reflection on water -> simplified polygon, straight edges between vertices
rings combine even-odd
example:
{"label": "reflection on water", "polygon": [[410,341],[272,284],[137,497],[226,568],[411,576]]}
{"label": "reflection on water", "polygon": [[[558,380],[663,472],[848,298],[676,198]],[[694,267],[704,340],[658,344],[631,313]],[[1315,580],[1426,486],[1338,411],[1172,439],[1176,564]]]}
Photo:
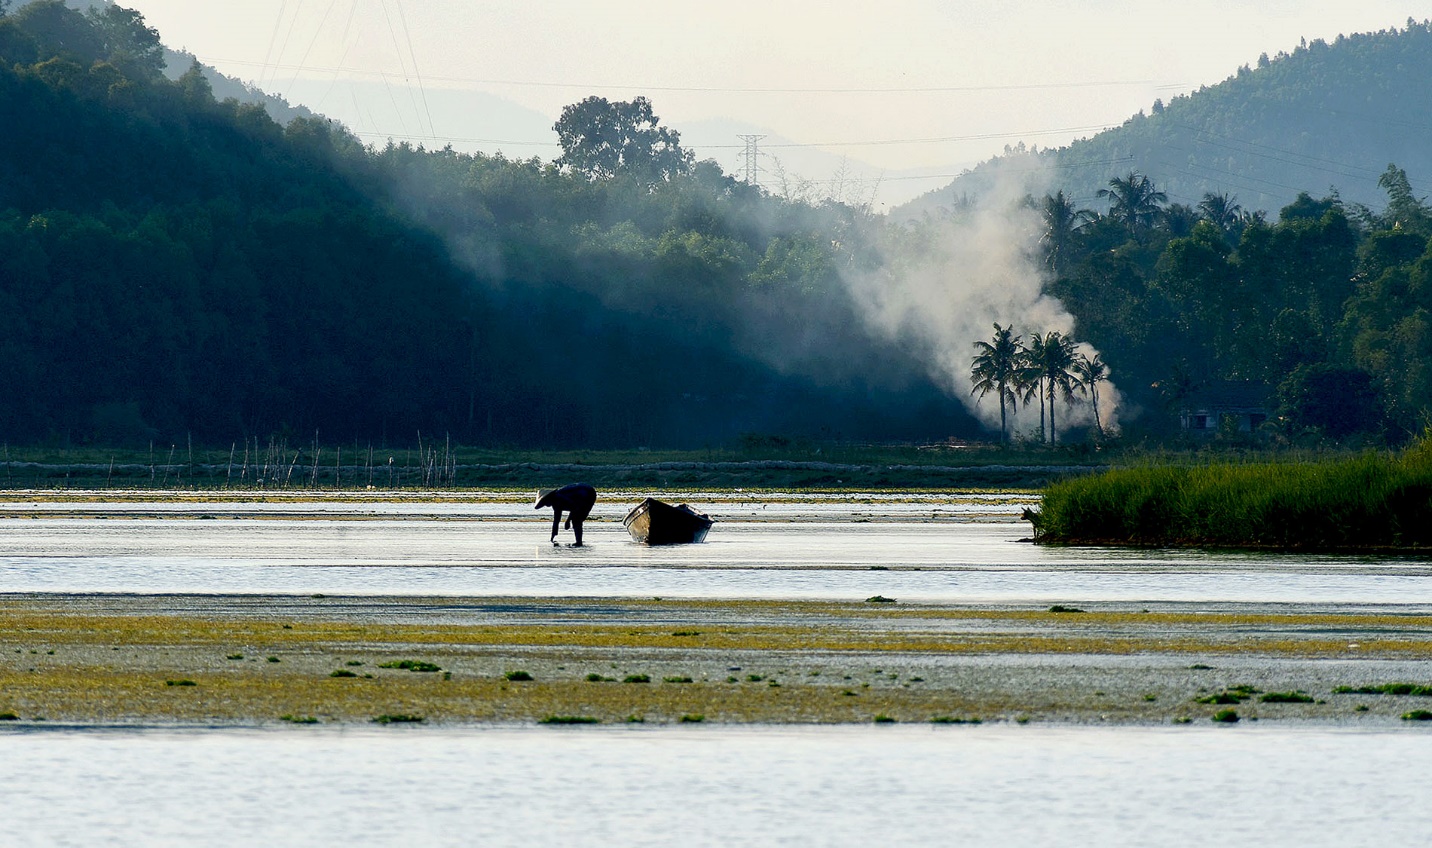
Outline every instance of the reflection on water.
{"label": "reflection on water", "polygon": [[1424,599],[1432,563],[1415,559],[1037,547],[1020,541],[1028,532],[1023,524],[991,520],[865,521],[859,515],[865,504],[846,504],[844,521],[727,519],[718,524],[704,545],[649,548],[634,544],[614,520],[589,525],[585,549],[547,544],[549,520],[520,504],[496,505],[493,520],[411,518],[128,519],[70,518],[0,519],[0,592],[273,593],[588,596],[608,597],[863,598],[878,594],[901,599],[960,602],[1077,600],[1384,603]]}
{"label": "reflection on water", "polygon": [[954,728],[553,728],[221,731],[0,731],[0,772],[6,779],[7,811],[0,819],[0,845],[716,845],[749,844],[1081,846],[1098,845],[1193,845],[1239,838],[1277,846],[1424,845],[1432,814],[1425,800],[1423,765],[1432,753],[1432,734],[1410,729],[1378,732],[1273,728],[1068,728],[987,726]]}

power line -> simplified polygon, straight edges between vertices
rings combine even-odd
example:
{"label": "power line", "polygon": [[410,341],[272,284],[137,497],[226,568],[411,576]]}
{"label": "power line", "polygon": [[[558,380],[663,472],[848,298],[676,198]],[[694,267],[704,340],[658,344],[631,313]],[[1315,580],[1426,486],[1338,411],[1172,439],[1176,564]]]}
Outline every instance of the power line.
{"label": "power line", "polygon": [[427,118],[430,133],[435,133],[422,76],[419,70],[410,30],[408,26],[401,1],[397,5],[400,20],[408,47],[410,57],[422,100],[423,106]]}
{"label": "power line", "polygon": [[[676,86],[538,81],[429,75],[428,81],[524,87],[623,91],[634,90],[687,93],[783,94],[891,94],[960,93],[1149,86],[1181,88],[1182,84],[1160,84],[1152,80],[1118,80],[966,86],[891,87],[737,87],[715,86]],[[305,68],[270,62],[271,69],[303,70],[326,73],[331,72],[351,74],[357,76],[378,76],[383,72],[360,68],[312,66]],[[246,66],[263,64],[247,60],[201,57],[206,63]]]}
{"label": "power line", "polygon": [[417,102],[408,79],[407,64],[398,43],[396,32],[386,0],[382,0],[380,4],[384,14],[384,18],[389,30],[395,56],[398,60],[401,72],[409,99],[415,114],[415,120],[421,132],[423,125],[422,116],[419,112]]}
{"label": "power line", "polygon": [[[991,133],[957,136],[845,141],[809,142],[776,142],[760,145],[765,148],[803,148],[885,146],[905,144],[926,144],[1013,138],[1108,129],[1108,125],[1090,125],[1083,127],[1070,127],[1031,131]],[[412,136],[389,133],[373,132],[354,134],[417,138],[434,141],[521,145],[526,146],[557,146],[557,141],[507,140],[450,136]],[[745,150],[746,143],[738,144],[695,144],[689,146],[704,149],[722,149]]]}
{"label": "power line", "polygon": [[329,5],[325,11],[321,20],[312,37],[308,46],[299,62],[299,69],[294,72],[294,76],[285,90],[285,97],[291,91],[317,42],[330,15],[339,0],[330,0]]}

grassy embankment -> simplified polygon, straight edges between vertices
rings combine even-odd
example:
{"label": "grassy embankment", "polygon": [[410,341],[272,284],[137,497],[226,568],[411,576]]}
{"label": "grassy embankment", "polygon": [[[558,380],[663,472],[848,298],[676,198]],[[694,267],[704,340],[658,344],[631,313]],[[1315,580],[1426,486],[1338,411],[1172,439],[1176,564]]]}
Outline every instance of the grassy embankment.
{"label": "grassy embankment", "polygon": [[1108,460],[1076,450],[1022,450],[980,445],[867,445],[828,443],[766,443],[693,450],[500,450],[453,445],[445,440],[400,448],[368,445],[296,444],[281,442],[238,444],[218,450],[180,445],[138,450],[91,447],[45,448],[5,447],[0,455],[0,489],[94,488],[184,490],[440,490],[527,488],[584,480],[598,486],[658,487],[900,489],[1012,487],[1033,488],[1070,474],[1097,470]]}
{"label": "grassy embankment", "polygon": [[1432,548],[1432,442],[1423,441],[1398,454],[1368,453],[1354,457],[1296,462],[1216,463],[1193,466],[1153,465],[1116,469],[1094,476],[1062,480],[1047,488],[1037,523],[1039,541],[1047,543],[1252,548],[1316,551],[1424,551]]}

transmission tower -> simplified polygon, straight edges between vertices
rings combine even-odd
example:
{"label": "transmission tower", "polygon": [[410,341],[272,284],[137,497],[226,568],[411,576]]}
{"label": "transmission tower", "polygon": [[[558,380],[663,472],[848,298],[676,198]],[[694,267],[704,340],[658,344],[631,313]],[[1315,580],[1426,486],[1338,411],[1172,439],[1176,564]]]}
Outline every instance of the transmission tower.
{"label": "transmission tower", "polygon": [[754,186],[759,185],[759,153],[758,142],[767,135],[740,135],[736,136],[745,143],[744,156],[745,181],[749,184]]}

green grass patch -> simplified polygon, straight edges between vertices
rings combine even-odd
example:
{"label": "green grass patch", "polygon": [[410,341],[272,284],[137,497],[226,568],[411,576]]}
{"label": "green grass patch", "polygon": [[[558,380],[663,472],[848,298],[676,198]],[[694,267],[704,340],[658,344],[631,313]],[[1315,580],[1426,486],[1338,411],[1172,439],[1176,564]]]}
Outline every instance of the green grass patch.
{"label": "green grass patch", "polygon": [[606,677],[598,673],[593,672],[586,675],[585,680],[588,682],[613,682],[615,678]]}
{"label": "green grass patch", "polygon": [[876,595],[866,599],[866,603],[872,603],[891,604],[896,603],[896,600],[882,595]]}
{"label": "green grass patch", "polygon": [[1212,721],[1222,723],[1235,723],[1241,720],[1235,710],[1229,709],[1217,711],[1211,718]]}
{"label": "green grass patch", "polygon": [[585,716],[549,715],[539,720],[538,724],[555,725],[573,725],[596,724],[600,723],[600,719],[593,717]]}
{"label": "green grass patch", "polygon": [[187,679],[178,679],[176,680],[166,680],[165,682],[166,686],[175,687],[193,687],[198,685],[195,681]]}
{"label": "green grass patch", "polygon": [[0,712],[0,721],[18,721],[20,718],[18,714],[9,711],[5,712]]}
{"label": "green grass patch", "polygon": [[504,679],[510,682],[524,682],[533,681],[534,677],[528,672],[523,670],[506,671],[503,675]]}
{"label": "green grass patch", "polygon": [[1225,691],[1194,699],[1197,703],[1222,705],[1239,704],[1243,702],[1248,696],[1244,694],[1232,691]]}
{"label": "green grass patch", "polygon": [[286,722],[296,724],[316,724],[320,722],[318,718],[311,716],[299,716],[290,714],[280,715],[280,720]]}
{"label": "green grass patch", "polygon": [[226,659],[231,660],[243,660],[245,655],[239,653],[232,654],[226,655]]}
{"label": "green grass patch", "polygon": [[705,716],[701,714],[683,714],[679,719],[679,723],[701,723],[705,721]]}
{"label": "green grass patch", "polygon": [[1386,684],[1361,686],[1357,687],[1345,686],[1338,686],[1332,690],[1334,694],[1375,694],[1406,695],[1432,697],[1432,686],[1400,682]]}
{"label": "green grass patch", "polygon": [[1075,607],[1056,604],[1050,607],[1048,611],[1052,613],[1084,613],[1085,610]]}
{"label": "green grass patch", "polygon": [[878,714],[873,717],[872,722],[878,724],[887,724],[896,723],[896,719],[883,713],[882,714]]}
{"label": "green grass patch", "polygon": [[1217,462],[1198,465],[1151,465],[1114,469],[1097,475],[1060,480],[1045,491],[1035,531],[1040,542],[1076,544],[1108,543],[1153,546],[1187,546],[1313,550],[1432,549],[1432,441],[1422,440],[1398,454],[1371,452],[1350,458],[1252,463]]}
{"label": "green grass patch", "polygon": [[952,724],[956,725],[963,724],[968,724],[973,725],[982,723],[981,718],[966,718],[943,715],[936,715],[929,720],[933,724]]}
{"label": "green grass patch", "polygon": [[356,678],[360,675],[356,673],[345,669],[340,669],[332,671],[329,676],[332,678]]}
{"label": "green grass patch", "polygon": [[664,683],[685,684],[693,683],[693,679],[691,677],[683,676],[671,676],[662,678]]}
{"label": "green grass patch", "polygon": [[422,723],[426,720],[423,716],[408,714],[383,714],[373,718],[371,722],[385,725],[399,723]]}
{"label": "green grass patch", "polygon": [[1272,692],[1262,695],[1259,699],[1260,702],[1267,703],[1314,703],[1316,699],[1300,691],[1293,691],[1291,692]]}
{"label": "green grass patch", "polygon": [[623,678],[622,683],[649,683],[651,679],[649,675],[645,674],[632,674]]}
{"label": "green grass patch", "polygon": [[430,662],[415,660],[398,660],[380,664],[378,668],[393,669],[402,669],[414,672],[421,672],[426,673],[437,672],[441,670],[440,666]]}

